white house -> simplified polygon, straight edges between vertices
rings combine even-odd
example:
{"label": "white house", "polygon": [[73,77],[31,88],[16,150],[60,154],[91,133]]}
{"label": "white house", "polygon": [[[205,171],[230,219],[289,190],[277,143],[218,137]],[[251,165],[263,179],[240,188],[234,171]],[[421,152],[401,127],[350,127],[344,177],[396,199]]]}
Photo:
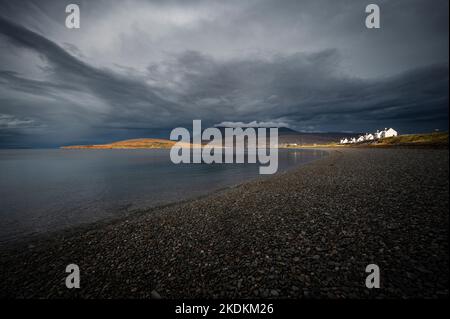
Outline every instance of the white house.
{"label": "white house", "polygon": [[361,135],[361,137],[360,135],[356,141],[359,143],[359,142],[363,142],[364,140],[364,136]]}
{"label": "white house", "polygon": [[355,139],[354,137],[350,139],[349,143],[356,143],[357,142],[356,137]]}
{"label": "white house", "polygon": [[388,128],[390,129],[385,129],[383,132],[383,137],[393,137],[398,135],[397,131],[396,131],[392,128]]}
{"label": "white house", "polygon": [[345,144],[349,143],[349,140],[346,138],[340,140],[340,144]]}
{"label": "white house", "polygon": [[364,140],[368,141],[373,140],[375,139],[373,138],[375,138],[373,134],[367,133],[366,135],[365,133]]}
{"label": "white house", "polygon": [[384,131],[381,131],[377,130],[374,134],[375,139],[378,139],[382,138],[382,135]]}

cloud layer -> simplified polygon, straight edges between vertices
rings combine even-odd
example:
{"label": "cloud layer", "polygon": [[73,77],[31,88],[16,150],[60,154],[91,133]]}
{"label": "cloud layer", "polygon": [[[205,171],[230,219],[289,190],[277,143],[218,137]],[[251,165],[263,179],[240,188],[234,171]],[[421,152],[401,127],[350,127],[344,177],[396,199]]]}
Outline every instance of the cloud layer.
{"label": "cloud layer", "polygon": [[[368,131],[387,126],[394,126],[401,132],[428,131],[436,128],[448,130],[448,23],[448,1],[438,1],[432,6],[423,1],[399,2],[395,5],[382,1],[382,29],[371,33],[363,27],[365,5],[359,1],[286,1],[282,5],[273,1],[223,2],[207,1],[158,2],[130,1],[124,4],[93,1],[81,3],[82,29],[71,33],[64,27],[64,7],[53,1],[37,2],[25,1],[19,5],[0,3],[8,17],[0,16],[0,146],[16,146],[57,145],[78,142],[94,142],[149,135],[166,136],[173,127],[191,125],[193,119],[200,119],[207,125],[230,122],[251,122],[281,123],[302,131]],[[420,18],[420,27],[415,25]]]}

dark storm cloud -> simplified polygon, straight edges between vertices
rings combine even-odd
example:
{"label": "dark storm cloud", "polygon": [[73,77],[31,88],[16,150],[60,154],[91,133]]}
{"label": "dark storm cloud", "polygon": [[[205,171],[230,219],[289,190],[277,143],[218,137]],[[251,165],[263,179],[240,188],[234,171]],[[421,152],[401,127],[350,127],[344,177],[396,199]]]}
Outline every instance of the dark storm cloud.
{"label": "dark storm cloud", "polygon": [[85,33],[68,33],[62,24],[64,4],[47,1],[39,2],[25,1],[18,6],[8,1],[3,12],[16,21],[0,17],[0,145],[36,144],[36,139],[51,141],[55,145],[81,141],[98,141],[149,135],[159,132],[166,134],[172,127],[190,125],[192,119],[202,119],[207,126],[226,121],[286,123],[296,129],[308,131],[371,131],[391,125],[401,132],[429,131],[436,128],[448,129],[448,9],[448,1],[437,1],[432,5],[425,1],[393,2],[380,1],[383,11],[382,29],[372,32],[362,27],[365,1],[351,1],[249,1],[245,2],[183,1],[130,1],[125,4],[97,1],[81,2],[82,8],[89,8],[81,23]]}
{"label": "dark storm cloud", "polygon": [[230,121],[275,120],[289,123],[294,127],[304,130],[343,130],[347,127],[352,127],[356,130],[376,128],[380,124],[400,126],[404,129],[411,126],[421,127],[427,121],[436,121],[442,126],[448,116],[448,64],[433,65],[406,72],[396,76],[373,80],[354,78],[342,75],[339,71],[340,57],[336,50],[329,50],[312,54],[297,54],[266,59],[219,61],[195,52],[188,52],[162,64],[149,66],[149,73],[156,82],[171,83],[189,104],[203,110],[203,114],[213,112]]}
{"label": "dark storm cloud", "polygon": [[[157,96],[148,86],[142,83],[137,79],[126,78],[108,70],[93,67],[69,54],[62,48],[53,42],[38,34],[11,22],[5,19],[0,18],[0,30],[10,41],[19,46],[36,51],[49,63],[49,68],[56,81],[60,81],[62,84],[56,84],[42,83],[18,78],[17,76],[7,72],[2,75],[9,75],[10,82],[8,83],[22,81],[25,85],[21,86],[24,90],[37,88],[41,89],[54,88],[57,86],[62,89],[67,89],[75,91],[80,90],[85,90],[89,91],[103,99],[111,106],[115,107],[114,112],[119,108],[122,112],[116,115],[119,118],[127,118],[123,111],[133,112],[140,111],[157,112],[164,117],[166,113],[176,111],[174,105]],[[7,80],[8,76],[4,76],[2,80]],[[125,104],[128,108],[122,108]],[[145,106],[145,110],[141,109]]]}

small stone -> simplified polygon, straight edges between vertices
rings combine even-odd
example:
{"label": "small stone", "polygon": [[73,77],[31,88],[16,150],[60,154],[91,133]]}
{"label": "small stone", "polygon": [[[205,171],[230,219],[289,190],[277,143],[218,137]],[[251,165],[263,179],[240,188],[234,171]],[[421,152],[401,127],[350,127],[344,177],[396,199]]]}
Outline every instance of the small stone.
{"label": "small stone", "polygon": [[159,293],[155,290],[151,291],[151,298],[154,299],[161,299],[161,297]]}

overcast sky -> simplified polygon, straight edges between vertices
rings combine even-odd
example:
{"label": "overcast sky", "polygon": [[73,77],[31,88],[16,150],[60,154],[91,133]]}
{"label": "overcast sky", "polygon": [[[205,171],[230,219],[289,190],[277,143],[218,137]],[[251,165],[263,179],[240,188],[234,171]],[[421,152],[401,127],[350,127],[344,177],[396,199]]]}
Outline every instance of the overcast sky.
{"label": "overcast sky", "polygon": [[[286,125],[298,130],[312,132],[343,131],[365,132],[392,126],[401,133],[448,130],[448,84],[449,80],[448,23],[448,0],[398,0],[394,1],[328,0],[302,0],[148,1],[58,1],[54,0],[16,1],[0,0],[0,147],[54,146],[76,143],[95,143],[134,137],[167,137],[171,129],[178,126],[192,126],[192,119],[201,119],[205,127],[224,122],[262,122]],[[70,3],[79,3],[81,11],[81,29],[67,29],[65,25],[65,6]],[[381,7],[381,29],[365,28],[365,5],[375,2]]]}

